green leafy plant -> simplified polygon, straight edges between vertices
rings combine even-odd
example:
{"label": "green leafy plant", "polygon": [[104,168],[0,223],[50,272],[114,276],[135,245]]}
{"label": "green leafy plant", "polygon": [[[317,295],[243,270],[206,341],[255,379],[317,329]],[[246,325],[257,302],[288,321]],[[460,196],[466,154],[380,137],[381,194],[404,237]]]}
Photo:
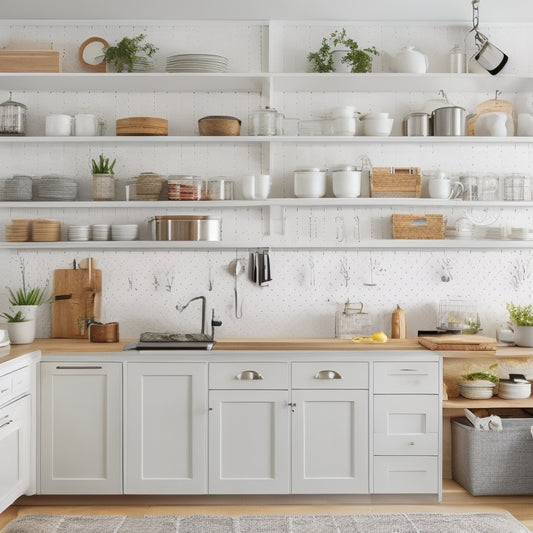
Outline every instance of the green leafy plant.
{"label": "green leafy plant", "polygon": [[532,305],[516,305],[512,302],[508,302],[510,303],[506,303],[506,308],[512,321],[518,326],[533,326],[533,310]]}
{"label": "green leafy plant", "polygon": [[92,174],[114,174],[114,167],[116,163],[116,158],[110,163],[110,158],[106,158],[103,154],[100,154],[98,161],[92,159]]}
{"label": "green leafy plant", "polygon": [[47,283],[44,288],[40,287],[31,287],[26,284],[25,265],[21,259],[21,266],[20,266],[22,281],[22,288],[14,289],[7,287],[9,303],[14,306],[33,305],[40,305],[48,301],[47,290]]}
{"label": "green leafy plant", "polygon": [[125,37],[114,46],[110,46],[105,49],[103,58],[105,62],[114,65],[117,72],[133,72],[133,64],[135,60],[139,59],[152,57],[159,49],[152,44],[147,42],[141,44],[147,36],[142,33],[132,38]]}
{"label": "green leafy plant", "polygon": [[12,323],[17,322],[23,322],[27,321],[25,317],[21,311],[18,311],[15,315],[11,315],[5,312],[0,314],[1,317],[5,318],[8,322]]}
{"label": "green leafy plant", "polygon": [[478,314],[475,317],[465,318],[462,329],[462,333],[469,334],[476,334],[482,331],[481,324]]}
{"label": "green leafy plant", "polygon": [[478,371],[465,374],[464,373],[461,377],[463,380],[468,381],[487,380],[493,383],[497,384],[500,378],[492,371],[499,365],[494,364],[489,367],[489,372]]}
{"label": "green leafy plant", "polygon": [[334,68],[333,61],[333,52],[336,46],[348,50],[340,62],[350,65],[352,73],[365,73],[371,71],[373,57],[380,54],[374,47],[360,49],[357,42],[352,39],[347,37],[345,28],[332,32],[329,36],[322,39],[320,48],[315,52],[309,53],[307,59],[311,64],[312,72],[324,73],[333,72]]}

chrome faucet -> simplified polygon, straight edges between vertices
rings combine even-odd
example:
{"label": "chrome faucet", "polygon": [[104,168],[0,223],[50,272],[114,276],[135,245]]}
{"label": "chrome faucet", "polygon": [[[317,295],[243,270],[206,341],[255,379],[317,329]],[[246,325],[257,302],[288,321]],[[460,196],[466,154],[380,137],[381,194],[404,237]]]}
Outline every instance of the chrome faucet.
{"label": "chrome faucet", "polygon": [[196,300],[202,300],[202,311],[201,330],[201,334],[205,334],[206,311],[206,300],[205,296],[197,296],[189,300],[186,304],[182,306],[178,304],[176,305],[176,309],[180,312],[184,311],[188,306],[191,303]]}

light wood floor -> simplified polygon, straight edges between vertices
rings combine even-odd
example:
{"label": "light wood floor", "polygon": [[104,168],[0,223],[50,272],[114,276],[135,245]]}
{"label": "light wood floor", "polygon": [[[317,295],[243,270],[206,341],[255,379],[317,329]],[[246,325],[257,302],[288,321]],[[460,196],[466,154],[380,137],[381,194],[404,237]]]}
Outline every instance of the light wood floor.
{"label": "light wood floor", "polygon": [[[96,498],[97,503],[88,505],[78,503],[85,500],[78,498],[75,504],[65,504],[65,498],[55,498],[32,497],[24,499],[0,514],[0,528],[18,516],[37,513],[56,514],[115,515],[160,515],[164,514],[177,515],[207,514],[220,515],[269,514],[358,514],[404,512],[510,512],[533,532],[533,496],[488,496],[474,497],[452,481],[444,481],[443,503],[401,503],[396,504],[386,503],[338,504],[325,503],[303,504],[255,504],[223,505],[215,504],[204,505],[178,504],[167,504],[163,505],[153,502],[164,501],[157,497],[137,498],[134,503],[120,503],[102,504],[102,498]],[[47,505],[41,505],[40,500],[44,501]],[[89,502],[92,497],[86,497]]]}

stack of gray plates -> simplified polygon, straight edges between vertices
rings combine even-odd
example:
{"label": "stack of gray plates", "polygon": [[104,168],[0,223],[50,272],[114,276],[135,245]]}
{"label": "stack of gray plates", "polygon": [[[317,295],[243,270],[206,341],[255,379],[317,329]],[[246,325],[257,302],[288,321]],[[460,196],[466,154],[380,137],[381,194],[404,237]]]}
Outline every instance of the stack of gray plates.
{"label": "stack of gray plates", "polygon": [[76,199],[77,191],[77,182],[71,178],[49,175],[51,176],[43,176],[39,182],[37,187],[38,193],[38,198],[42,200],[63,201],[71,201]]}
{"label": "stack of gray plates", "polygon": [[176,55],[168,56],[166,60],[166,72],[226,72],[228,69],[228,59],[222,56],[210,54],[180,54]]}
{"label": "stack of gray plates", "polygon": [[30,176],[16,175],[13,178],[7,179],[4,184],[4,197],[6,201],[25,201],[32,200],[32,179]]}

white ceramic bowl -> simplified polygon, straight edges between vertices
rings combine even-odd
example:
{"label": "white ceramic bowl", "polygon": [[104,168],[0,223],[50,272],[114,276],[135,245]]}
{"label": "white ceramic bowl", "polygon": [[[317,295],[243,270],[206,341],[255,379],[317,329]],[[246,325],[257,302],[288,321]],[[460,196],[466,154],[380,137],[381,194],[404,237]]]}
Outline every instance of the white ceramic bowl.
{"label": "white ceramic bowl", "polygon": [[389,136],[391,132],[394,120],[395,119],[383,119],[365,119],[363,122],[363,134],[366,136]]}
{"label": "white ceramic bowl", "polygon": [[474,381],[460,381],[458,382],[460,394],[464,397],[470,399],[487,399],[492,397],[495,384],[490,381],[486,380],[476,380]]}
{"label": "white ceramic bowl", "polygon": [[500,380],[498,386],[498,396],[505,399],[522,399],[529,398],[531,394],[531,382],[514,382],[510,380]]}

